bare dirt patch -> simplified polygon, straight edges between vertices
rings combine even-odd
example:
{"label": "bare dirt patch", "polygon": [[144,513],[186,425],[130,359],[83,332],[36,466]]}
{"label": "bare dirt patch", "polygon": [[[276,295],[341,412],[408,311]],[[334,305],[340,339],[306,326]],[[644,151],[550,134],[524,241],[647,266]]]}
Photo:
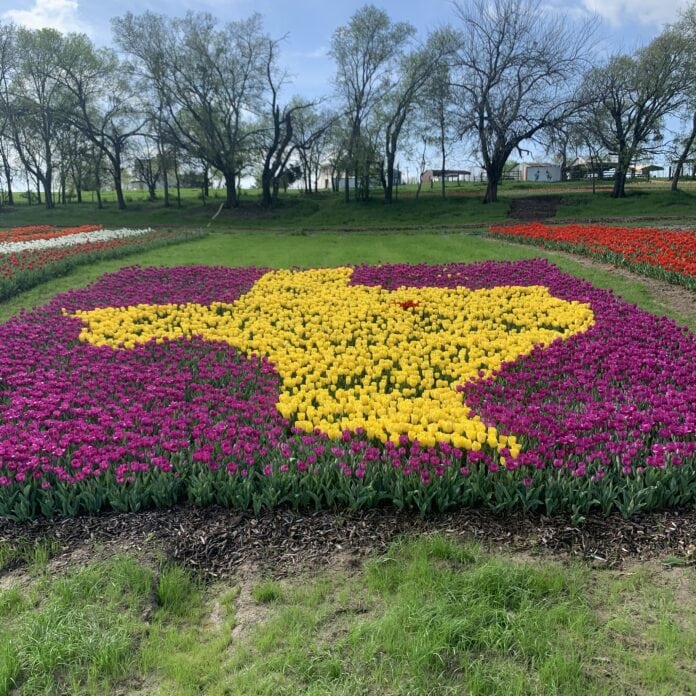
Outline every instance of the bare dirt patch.
{"label": "bare dirt patch", "polygon": [[530,195],[510,199],[510,207],[508,213],[509,218],[519,221],[535,221],[553,218],[562,201],[561,195]]}

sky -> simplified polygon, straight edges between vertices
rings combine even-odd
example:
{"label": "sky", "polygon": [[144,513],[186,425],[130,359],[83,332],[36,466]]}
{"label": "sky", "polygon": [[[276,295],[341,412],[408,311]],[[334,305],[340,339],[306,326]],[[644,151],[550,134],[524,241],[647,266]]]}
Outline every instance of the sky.
{"label": "sky", "polygon": [[[110,18],[130,11],[137,14],[147,10],[170,16],[182,16],[191,8],[209,12],[223,22],[247,17],[255,11],[263,15],[265,28],[275,39],[285,35],[281,57],[294,77],[295,91],[313,98],[331,92],[334,69],[327,52],[334,29],[346,22],[365,2],[356,0],[199,0],[195,3],[185,0],[55,0],[0,0],[0,21],[11,21],[31,28],[52,27],[64,32],[78,31],[86,33],[99,45],[111,44]],[[687,0],[542,0],[550,12],[559,12],[581,18],[596,14],[601,20],[598,34],[605,49],[629,52],[646,43],[660,31],[664,24],[676,20],[679,9],[687,6]],[[385,10],[394,21],[411,21],[423,38],[429,31],[449,22],[457,24],[451,0],[373,0],[373,4]]]}
{"label": "sky", "polygon": [[[189,9],[209,12],[223,22],[246,18],[256,11],[262,14],[266,31],[274,38],[284,37],[280,58],[294,80],[288,91],[314,99],[331,94],[335,69],[328,52],[332,35],[336,28],[348,22],[352,14],[365,4],[367,0],[196,0],[114,0],[0,0],[0,21],[9,21],[32,28],[51,27],[64,32],[84,32],[98,45],[111,45],[110,18],[130,12],[137,14],[148,11],[170,16],[184,16]],[[595,15],[599,21],[597,35],[597,50],[601,53],[630,52],[647,43],[662,30],[665,24],[677,19],[679,10],[696,0],[540,0],[547,11],[561,13],[580,20]],[[452,0],[372,0],[372,4],[386,11],[393,21],[407,21],[416,26],[420,38],[424,39],[428,32],[447,23],[457,24]],[[463,6],[469,0],[459,0]]]}

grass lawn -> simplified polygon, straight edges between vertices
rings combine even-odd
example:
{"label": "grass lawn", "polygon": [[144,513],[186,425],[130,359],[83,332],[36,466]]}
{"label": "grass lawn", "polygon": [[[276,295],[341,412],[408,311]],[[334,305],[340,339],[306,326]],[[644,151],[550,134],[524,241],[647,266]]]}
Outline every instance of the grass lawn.
{"label": "grass lawn", "polygon": [[597,192],[593,194],[590,181],[576,181],[548,184],[505,181],[499,189],[499,203],[482,206],[485,183],[448,184],[446,199],[442,200],[439,188],[423,187],[417,200],[415,184],[400,187],[397,199],[390,205],[384,203],[380,190],[374,190],[369,201],[345,205],[342,194],[324,191],[309,196],[295,190],[282,193],[272,208],[265,211],[259,204],[259,191],[243,190],[236,210],[218,210],[225,196],[224,190],[211,189],[210,196],[204,203],[197,189],[187,189],[182,192],[181,208],[173,198],[172,207],[164,208],[161,199],[150,203],[144,192],[126,191],[127,210],[117,210],[114,193],[105,193],[105,207],[100,211],[87,195],[84,204],[57,205],[52,211],[37,205],[29,206],[20,199],[14,208],[0,208],[0,229],[25,225],[52,224],[65,226],[100,223],[110,227],[174,226],[207,227],[216,230],[272,229],[285,230],[358,229],[432,229],[440,227],[483,226],[505,220],[512,198],[536,195],[559,195],[563,199],[555,217],[560,221],[640,217],[693,220],[696,215],[696,182],[684,180],[677,193],[672,193],[665,181],[628,182],[626,199],[615,200],[610,197],[610,182],[598,182]]}
{"label": "grass lawn", "polygon": [[113,556],[56,574],[46,553],[33,551],[29,568],[0,587],[0,694],[8,694],[16,682],[24,693],[67,694],[140,693],[168,695],[211,694],[500,694],[578,696],[586,694],[690,694],[696,689],[693,661],[696,650],[696,579],[685,569],[666,570],[654,565],[596,574],[585,567],[486,552],[479,547],[439,535],[402,539],[361,568],[348,571],[334,567],[279,581],[258,574],[205,586],[177,566],[133,556]]}

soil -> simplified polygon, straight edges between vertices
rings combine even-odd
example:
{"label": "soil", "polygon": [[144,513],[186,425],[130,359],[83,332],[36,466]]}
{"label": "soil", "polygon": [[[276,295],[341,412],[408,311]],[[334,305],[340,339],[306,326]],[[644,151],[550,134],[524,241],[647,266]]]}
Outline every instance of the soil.
{"label": "soil", "polygon": [[215,507],[200,509],[181,506],[170,510],[157,510],[134,513],[109,513],[53,521],[42,519],[23,524],[0,519],[0,542],[15,544],[55,542],[57,554],[52,563],[58,567],[92,555],[129,550],[144,552],[161,549],[167,558],[182,563],[207,580],[236,576],[240,570],[251,567],[259,569],[266,577],[278,578],[325,566],[340,558],[342,564],[359,566],[366,556],[383,553],[393,539],[403,534],[443,533],[483,544],[484,548],[579,559],[595,567],[620,568],[625,564],[650,559],[686,566],[696,566],[696,510],[673,511],[644,514],[627,521],[616,515],[592,515],[581,525],[571,525],[569,518],[516,514],[497,515],[488,511],[467,509],[421,517],[413,513],[384,508],[351,513],[319,512],[299,513],[288,510],[265,511],[258,518],[249,513]]}

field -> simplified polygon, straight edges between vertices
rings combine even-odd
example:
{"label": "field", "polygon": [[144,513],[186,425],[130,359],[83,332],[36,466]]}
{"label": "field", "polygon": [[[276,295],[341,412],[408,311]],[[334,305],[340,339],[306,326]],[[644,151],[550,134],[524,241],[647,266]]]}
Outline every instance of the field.
{"label": "field", "polygon": [[[37,208],[2,213],[2,226],[100,224],[110,228],[178,225],[174,244],[138,249],[121,258],[96,257],[46,275],[0,304],[0,510],[0,693],[18,693],[643,694],[696,693],[696,651],[694,370],[696,313],[689,284],[605,257],[593,259],[490,237],[487,226],[506,221],[510,198],[491,209],[479,205],[476,185],[465,185],[443,202],[428,191],[418,202],[407,188],[393,209],[377,201],[351,207],[327,196],[312,200],[290,193],[275,210],[261,211],[252,201],[211,221],[216,201],[202,207],[192,196],[178,215],[137,201],[125,212],[68,207],[53,218]],[[654,181],[619,211],[634,224],[687,226],[694,207],[689,189],[673,198]],[[556,221],[581,208],[607,219],[610,205],[587,192],[565,191]],[[510,197],[538,196],[541,190],[517,185]]]}

